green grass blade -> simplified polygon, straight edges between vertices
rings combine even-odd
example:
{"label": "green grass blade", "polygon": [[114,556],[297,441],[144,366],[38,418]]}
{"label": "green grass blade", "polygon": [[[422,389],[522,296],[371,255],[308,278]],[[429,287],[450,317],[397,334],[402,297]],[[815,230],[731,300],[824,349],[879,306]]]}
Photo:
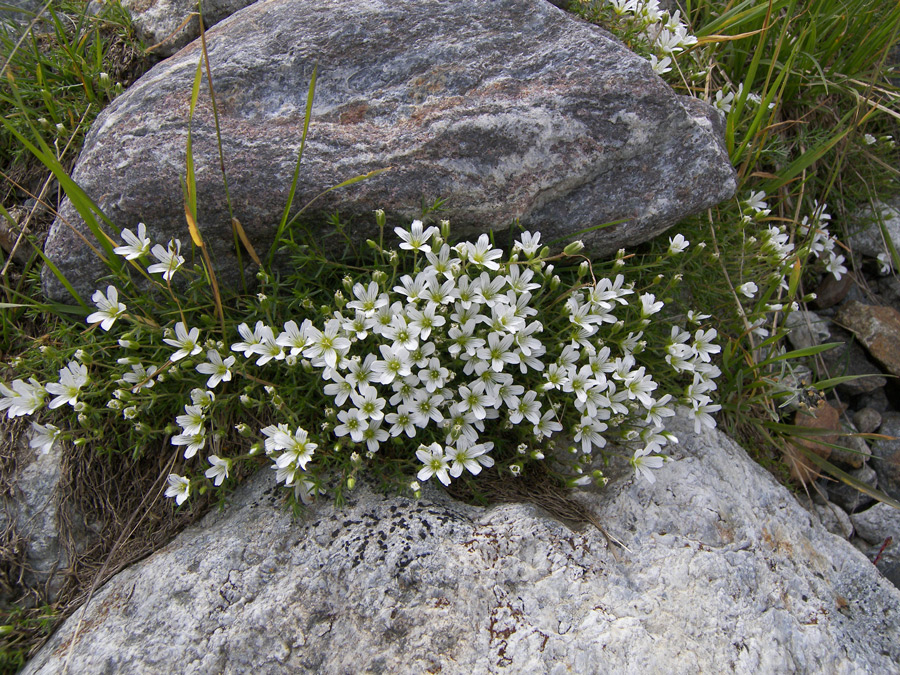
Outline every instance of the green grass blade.
{"label": "green grass blade", "polygon": [[287,201],[266,261],[268,266],[270,266],[277,246],[289,222],[289,217],[296,191],[302,158],[305,147],[312,110],[317,74],[317,64],[313,70],[308,91],[306,105],[303,129],[300,146]]}

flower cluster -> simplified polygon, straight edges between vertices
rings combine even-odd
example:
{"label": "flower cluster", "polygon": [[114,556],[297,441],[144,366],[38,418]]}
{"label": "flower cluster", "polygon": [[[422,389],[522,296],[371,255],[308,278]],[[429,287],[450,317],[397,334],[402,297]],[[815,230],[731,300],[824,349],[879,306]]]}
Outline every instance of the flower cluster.
{"label": "flower cluster", "polygon": [[[662,427],[663,418],[673,414],[671,394],[656,398],[657,383],[635,357],[644,348],[641,331],[625,332],[623,318],[631,316],[637,328],[645,327],[664,305],[651,294],[638,294],[618,275],[562,292],[537,234],[523,233],[507,261],[486,235],[451,248],[438,234],[438,230],[415,220],[409,230],[397,228],[401,249],[426,263],[390,283],[378,272],[364,281],[344,280],[351,301],[336,293],[336,308],[321,322],[288,320],[280,330],[259,321],[253,329],[245,323],[238,328],[243,339],[230,348],[260,366],[281,362],[290,368],[301,364],[319,371],[336,410],[330,430],[339,443],[364,447],[371,458],[391,438],[418,440],[419,480],[435,476],[445,484],[465,471],[475,474],[494,463],[492,440],[505,429],[527,429],[526,435],[539,445],[562,432],[570,434],[584,456],[605,448],[608,438],[639,444],[636,458],[657,453],[672,440]],[[717,350],[714,330],[698,330],[694,336],[674,328],[670,363],[676,372],[694,375],[684,398],[692,404],[698,424],[714,425],[709,413],[715,410],[708,395],[719,372],[708,361]],[[263,428],[266,452],[275,462],[279,480],[290,486],[311,484],[307,468],[318,445],[309,441],[307,431],[280,425]],[[681,236],[673,239],[672,250],[679,253],[688,245]],[[523,468],[520,460],[509,467],[514,474]]]}
{"label": "flower cluster", "polygon": [[[220,487],[240,458],[220,456],[221,432],[215,429],[217,396],[236,376],[253,386],[262,381],[252,370],[277,367],[297,370],[291,378],[315,376],[328,403],[313,437],[296,419],[271,385],[265,388],[275,409],[290,419],[254,429],[243,423],[236,427],[242,436],[259,438],[243,459],[266,453],[279,481],[304,499],[319,490],[317,459],[328,453],[351,452],[354,466],[381,453],[387,445],[409,444],[419,482],[434,477],[443,484],[495,465],[517,476],[528,461],[544,459],[544,451],[571,449],[572,483],[589,482],[581,467],[614,445],[628,449],[635,471],[651,480],[664,461],[660,453],[676,439],[663,428],[677,401],[690,405],[697,429],[714,426],[712,394],[719,371],[710,360],[718,351],[716,330],[696,326],[692,333],[675,325],[658,360],[684,388],[665,392],[642,360],[647,347],[644,332],[664,308],[654,293],[637,291],[621,274],[596,278],[586,258],[573,285],[562,285],[552,263],[572,259],[583,247],[577,241],[555,256],[541,244],[540,233],[522,232],[508,256],[485,233],[475,241],[448,245],[449,223],[442,221],[440,230],[416,220],[408,229],[396,228],[400,251],[380,251],[389,265],[354,278],[346,277],[330,308],[321,308],[274,326],[262,321],[236,326],[240,339],[229,344],[208,339],[185,318],[160,331],[152,365],[134,352],[118,360],[117,388],[104,406],[130,420],[150,410],[154,386],[169,377],[191,382],[190,399],[165,432],[187,461],[208,452],[205,479]],[[51,383],[17,379],[9,386],[0,382],[0,410],[14,417],[69,405],[82,417],[85,406],[79,399],[90,380],[81,349]],[[181,267],[180,242],[172,240],[167,247],[152,244],[142,223],[135,233],[125,229],[115,253],[161,276],[167,287]],[[110,332],[120,321],[149,326],[130,314],[114,285],[92,296],[97,309],[86,318],[91,327]],[[33,446],[45,452],[71,435],[52,425],[34,424]],[[187,500],[197,479],[171,474],[165,494],[180,504]],[[681,234],[670,239],[667,256],[680,256],[690,244]],[[128,331],[117,342],[126,352],[141,348]],[[710,317],[691,313],[688,319],[697,324]]]}
{"label": "flower cluster", "polygon": [[659,0],[607,0],[609,6],[618,18],[628,22],[645,48],[657,53],[650,55],[651,66],[659,75],[671,71],[672,57],[697,43],[697,38],[689,33],[687,25],[681,20],[679,9],[674,12],[661,9]]}

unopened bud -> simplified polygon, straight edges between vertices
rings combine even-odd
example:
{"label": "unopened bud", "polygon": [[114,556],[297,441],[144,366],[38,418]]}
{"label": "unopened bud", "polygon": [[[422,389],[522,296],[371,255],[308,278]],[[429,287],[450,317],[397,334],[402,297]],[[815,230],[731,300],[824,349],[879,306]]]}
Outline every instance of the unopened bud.
{"label": "unopened bud", "polygon": [[441,220],[439,224],[441,237],[445,240],[449,238],[450,230],[450,220]]}
{"label": "unopened bud", "polygon": [[376,223],[379,228],[384,228],[386,221],[386,216],[384,210],[380,209],[376,209],[374,213],[375,213]]}
{"label": "unopened bud", "polygon": [[569,255],[574,255],[578,253],[584,249],[584,245],[581,240],[577,240],[568,244],[564,249],[564,254]]}

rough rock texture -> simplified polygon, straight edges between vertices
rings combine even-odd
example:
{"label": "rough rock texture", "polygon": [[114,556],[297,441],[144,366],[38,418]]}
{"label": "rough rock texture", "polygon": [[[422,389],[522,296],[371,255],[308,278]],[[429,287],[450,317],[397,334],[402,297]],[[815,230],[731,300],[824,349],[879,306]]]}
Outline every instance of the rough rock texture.
{"label": "rough rock texture", "polygon": [[878,433],[888,437],[874,440],[872,444],[872,456],[869,463],[877,474],[879,487],[887,494],[900,500],[900,413],[894,412],[888,412],[883,415],[883,421]]}
{"label": "rough rock texture", "polygon": [[826,501],[823,503],[817,503],[813,505],[820,522],[828,532],[849,540],[853,534],[854,530],[853,525],[849,516],[845,511],[835,504]]}
{"label": "rough rock texture", "polygon": [[[390,171],[321,198],[314,207],[323,214],[339,210],[352,237],[374,236],[373,209],[385,208],[392,224],[407,223],[420,213],[422,200],[449,199],[442,217],[450,218],[457,236],[472,236],[490,227],[505,228],[515,220],[544,232],[544,241],[623,218],[629,222],[581,235],[594,251],[603,253],[646,240],[683,218],[733,194],[735,176],[723,145],[721,115],[705,103],[677,95],[652,72],[648,62],[629,52],[600,29],[576,19],[543,0],[417,0],[408,2],[327,0],[265,0],[239,11],[208,32],[208,45],[220,117],[226,168],[235,213],[258,250],[266,251],[287,198],[301,136],[308,84],[317,63],[318,77],[312,124],[294,205],[304,205],[323,190],[359,174],[392,166]],[[188,105],[200,49],[196,42],[153,69],[101,113],[90,132],[73,176],[120,228],[144,221],[155,240],[165,243],[173,234],[188,242],[179,178],[184,176]],[[210,102],[204,85],[193,128],[201,227],[225,281],[237,278],[231,227],[223,191]],[[48,239],[46,251],[87,298],[100,271],[96,259],[63,221],[84,227],[67,201]],[[44,289],[54,298],[66,297],[63,288],[48,274]]]}
{"label": "rough rock texture", "polygon": [[389,672],[393,673],[596,672],[634,673],[759,672],[850,673],[893,672],[900,658],[900,591],[888,583],[858,550],[827,531],[741,449],[718,432],[692,436],[689,424],[676,419],[671,428],[682,436],[678,459],[659,471],[656,485],[636,480],[630,472],[614,479],[603,493],[583,495],[610,531],[627,545],[616,561],[595,529],[571,530],[532,506],[469,507],[430,490],[421,501],[381,497],[361,488],[342,512],[323,502],[298,523],[278,508],[270,474],[258,476],[240,489],[225,512],[213,514],[153,556],[120,573],[97,593],[83,616],[76,612],[25,669],[24,673],[56,673],[68,654],[80,673],[326,673]]}
{"label": "rough rock texture", "polygon": [[[60,453],[56,445],[48,454],[42,454],[29,447],[27,433],[14,438],[10,432],[0,435],[0,444],[11,448],[15,455],[16,470],[11,482],[10,490],[0,496],[0,533],[4,533],[4,573],[15,575],[16,584],[45,589],[51,602],[62,581],[54,576],[55,570],[66,567],[66,556],[60,541],[59,507],[54,496],[60,479]],[[7,557],[13,552],[7,549],[16,540],[15,548],[20,548],[23,557],[17,561]],[[16,598],[5,598],[0,590],[0,599],[10,600]],[[17,569],[8,569],[11,564]]]}
{"label": "rough rock texture", "polygon": [[900,312],[891,307],[866,305],[855,301],[846,304],[836,316],[836,320],[851,330],[866,347],[871,355],[885,367],[893,375],[900,376]]}
{"label": "rough rock texture", "polygon": [[785,318],[785,326],[789,329],[788,338],[794,349],[804,349],[831,341],[830,320],[810,311],[800,310],[789,313]]}
{"label": "rough rock texture", "polygon": [[[190,0],[122,0],[122,6],[129,10],[138,36],[149,47],[160,44],[154,53],[164,57],[170,56],[200,35],[198,16],[190,16],[197,13],[197,2]],[[237,11],[251,4],[257,0],[206,0],[202,3],[204,26],[208,29]]]}
{"label": "rough rock texture", "polygon": [[870,560],[877,561],[876,565],[883,575],[900,588],[900,511],[884,503],[878,503],[870,508],[851,517],[856,533],[868,546],[859,546]]}
{"label": "rough rock texture", "polygon": [[[833,479],[820,479],[819,485],[827,492],[828,498],[849,513],[858,511],[872,504],[875,500],[856,489],[840,481]],[[866,463],[861,468],[847,472],[850,476],[872,487],[879,487],[877,473]]]}
{"label": "rough rock texture", "polygon": [[[860,225],[849,237],[852,250],[856,253],[871,257],[876,257],[889,251],[884,238],[885,232],[889,236],[895,248],[900,248],[900,208],[900,204],[896,200],[888,203],[880,202],[875,203],[879,216],[871,209],[864,210],[853,219]],[[881,228],[881,222],[885,227],[884,233]]]}

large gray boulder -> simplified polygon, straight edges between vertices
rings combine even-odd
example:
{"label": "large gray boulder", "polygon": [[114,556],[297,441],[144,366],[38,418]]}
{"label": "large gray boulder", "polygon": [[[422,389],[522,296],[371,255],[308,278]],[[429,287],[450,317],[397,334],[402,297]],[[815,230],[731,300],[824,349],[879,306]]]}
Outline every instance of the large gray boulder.
{"label": "large gray boulder", "polygon": [[737,445],[716,431],[693,436],[689,422],[679,417],[671,427],[681,438],[677,459],[658,471],[655,485],[623,472],[603,492],[581,494],[610,532],[626,545],[615,559],[597,529],[571,530],[534,506],[508,505],[480,508],[461,504],[433,490],[418,501],[380,496],[364,488],[354,493],[343,511],[324,500],[296,522],[280,507],[271,471],[253,478],[234,494],[230,506],[184,532],[166,548],[117,575],[59,629],[23,672],[56,674],[66,660],[81,673],[423,673],[698,673],[854,673],[895,672],[900,658],[900,594],[852,544],[829,533]]}
{"label": "large gray boulder", "polygon": [[[260,252],[267,250],[287,198],[301,136],[309,80],[317,64],[318,79],[312,124],[294,206],[304,205],[325,189],[358,174],[390,167],[389,171],[319,199],[314,207],[321,213],[339,211],[354,238],[374,235],[373,209],[384,208],[392,221],[407,223],[419,214],[422,202],[447,197],[446,216],[460,237],[510,225],[515,220],[543,232],[545,241],[619,219],[629,222],[582,236],[599,254],[647,240],[684,217],[729,197],[735,189],[734,173],[723,145],[720,113],[696,100],[677,95],[653,73],[650,66],[598,28],[574,18],[544,0],[413,0],[264,0],[238,12],[208,32],[208,46],[219,111],[226,170],[235,214]],[[200,48],[197,41],[158,65],[100,114],[87,138],[73,177],[118,226],[133,228],[141,220],[161,244],[176,235],[188,244],[180,179],[185,175],[188,106]],[[226,206],[210,101],[204,84],[193,127],[201,228],[225,281],[237,279],[231,223]],[[103,269],[74,230],[84,228],[72,205],[66,201],[47,241],[47,254],[88,298]],[[48,273],[45,287],[51,297],[66,298],[64,288]]]}

